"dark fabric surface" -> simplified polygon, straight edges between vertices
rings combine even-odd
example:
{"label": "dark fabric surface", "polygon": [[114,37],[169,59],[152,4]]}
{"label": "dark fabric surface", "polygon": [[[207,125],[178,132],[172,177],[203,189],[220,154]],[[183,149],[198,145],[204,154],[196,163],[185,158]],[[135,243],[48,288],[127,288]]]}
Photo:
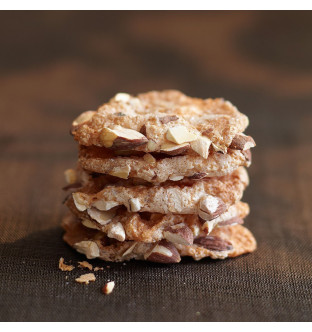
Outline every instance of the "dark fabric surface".
{"label": "dark fabric surface", "polygon": [[[0,108],[1,112],[0,133],[0,209],[1,213],[0,234],[0,320],[5,321],[311,321],[312,303],[312,224],[311,220],[312,182],[312,47],[312,12],[126,12],[1,12],[0,17]],[[63,170],[75,164],[77,147],[68,133],[71,120],[82,111],[94,108],[119,91],[134,93],[164,88],[176,88],[192,96],[205,97],[226,97],[251,119],[248,131],[257,142],[250,171],[251,184],[243,198],[251,205],[251,213],[245,223],[258,240],[258,250],[253,254],[223,261],[202,260],[198,263],[186,258],[178,265],[164,266],[141,262],[128,262],[124,265],[93,261],[93,265],[110,267],[96,273],[97,281],[86,286],[75,283],[74,279],[83,272],[79,269],[66,273],[57,269],[60,256],[75,264],[84,258],[63,243],[59,225],[65,209],[61,204],[64,194],[60,189],[64,184]],[[101,295],[100,289],[107,280],[114,280],[117,286],[110,296]]]}

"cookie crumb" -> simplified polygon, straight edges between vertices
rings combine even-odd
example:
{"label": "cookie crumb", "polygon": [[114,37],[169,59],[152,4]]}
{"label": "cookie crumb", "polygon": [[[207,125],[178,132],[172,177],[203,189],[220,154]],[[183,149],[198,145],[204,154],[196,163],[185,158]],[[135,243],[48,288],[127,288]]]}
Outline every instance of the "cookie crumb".
{"label": "cookie crumb", "polygon": [[79,267],[84,268],[88,268],[91,272],[93,268],[93,267],[90,263],[86,261],[81,261],[83,262],[78,262],[79,266]]}
{"label": "cookie crumb", "polygon": [[110,294],[113,290],[115,286],[115,282],[113,281],[107,283],[103,286],[102,291],[102,293],[108,295],[106,294]]}
{"label": "cookie crumb", "polygon": [[71,265],[68,265],[64,263],[64,259],[62,256],[59,261],[59,269],[63,271],[72,271],[75,267]]}
{"label": "cookie crumb", "polygon": [[103,270],[105,268],[101,267],[95,267],[94,270],[95,271]]}
{"label": "cookie crumb", "polygon": [[81,277],[75,279],[76,282],[81,283],[89,284],[90,281],[95,281],[96,279],[95,275],[92,273],[87,273],[89,274],[84,274],[80,276]]}

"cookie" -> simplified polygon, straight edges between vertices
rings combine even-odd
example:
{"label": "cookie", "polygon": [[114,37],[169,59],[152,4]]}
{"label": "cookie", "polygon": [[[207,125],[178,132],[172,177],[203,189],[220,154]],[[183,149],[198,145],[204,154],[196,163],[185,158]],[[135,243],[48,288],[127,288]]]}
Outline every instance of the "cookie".
{"label": "cookie", "polygon": [[148,212],[165,214],[169,213],[182,214],[198,214],[203,220],[211,220],[223,213],[232,205],[241,199],[244,190],[249,182],[248,176],[246,171],[242,166],[230,174],[222,177],[216,177],[199,180],[195,180],[185,179],[174,183],[170,182],[152,186],[138,185],[127,185],[126,182],[103,186],[105,187],[99,191],[99,187],[87,186],[72,194],[76,207],[80,211],[84,211],[93,207],[105,212],[117,206],[125,206],[129,212]]}
{"label": "cookie", "polygon": [[169,180],[180,180],[187,176],[196,179],[207,177],[222,176],[230,173],[240,166],[250,167],[251,157],[249,151],[235,150],[229,149],[226,155],[216,152],[212,152],[207,159],[204,159],[196,153],[170,157],[163,155],[157,155],[141,153],[140,155],[117,156],[108,149],[99,148],[94,146],[90,147],[80,146],[79,155],[79,165],[88,171],[113,175],[124,179],[131,178],[139,178],[154,183],[160,183]]}
{"label": "cookie", "polygon": [[120,242],[116,240],[108,238],[104,233],[84,227],[74,215],[68,215],[63,220],[62,225],[65,230],[64,239],[67,243],[81,253],[86,255],[87,259],[98,258],[107,261],[111,261],[118,262],[133,259],[142,260],[146,260],[159,263],[176,263],[180,262],[182,256],[189,256],[197,260],[207,257],[215,259],[223,259],[227,257],[235,257],[256,250],[256,242],[250,231],[246,228],[240,225],[227,226],[215,228],[209,236],[201,236],[194,239],[194,243],[190,245],[182,244],[175,244],[167,240],[162,240],[155,243],[148,243],[132,241],[128,241]]}
{"label": "cookie", "polygon": [[249,207],[247,203],[239,202],[233,205],[225,212],[218,217],[210,221],[204,221],[197,215],[166,214],[150,213],[137,213],[129,212],[124,208],[116,208],[109,211],[100,211],[95,208],[92,208],[85,211],[79,211],[76,207],[72,198],[69,198],[66,202],[67,206],[71,211],[81,222],[85,227],[99,230],[108,236],[122,242],[128,240],[143,242],[152,242],[159,241],[166,238],[165,229],[172,226],[182,227],[187,228],[187,235],[192,238],[200,235],[204,236],[209,234],[216,226],[225,226],[243,222],[243,220],[249,213]]}
{"label": "cookie", "polygon": [[176,90],[167,90],[159,92],[155,91],[140,94],[136,97],[124,93],[118,94],[107,103],[99,107],[97,111],[88,111],[83,113],[73,122],[71,133],[80,145],[104,147],[115,150],[132,150],[145,152],[180,153],[180,149],[194,151],[203,158],[207,159],[211,145],[214,150],[226,153],[228,148],[246,150],[256,145],[251,137],[242,134],[248,125],[248,118],[237,110],[231,103],[222,99],[202,99],[189,97]]}

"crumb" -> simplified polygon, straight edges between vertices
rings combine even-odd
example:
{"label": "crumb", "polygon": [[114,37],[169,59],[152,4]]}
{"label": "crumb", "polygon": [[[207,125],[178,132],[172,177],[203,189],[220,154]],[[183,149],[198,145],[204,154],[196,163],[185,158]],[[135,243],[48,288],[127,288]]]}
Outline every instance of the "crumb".
{"label": "crumb", "polygon": [[110,267],[111,266],[107,266],[105,267],[109,269]]}
{"label": "crumb", "polygon": [[101,267],[95,267],[94,270],[95,271],[103,270],[105,268]]}
{"label": "crumb", "polygon": [[106,294],[110,294],[113,290],[115,286],[115,282],[113,281],[107,283],[103,286],[102,291],[102,293],[108,295]]}
{"label": "crumb", "polygon": [[84,274],[80,276],[81,277],[75,279],[76,282],[81,283],[89,284],[90,281],[95,281],[96,279],[95,275],[92,273],[87,273],[89,274]]}
{"label": "crumb", "polygon": [[71,265],[67,265],[64,263],[64,259],[62,256],[59,261],[59,269],[63,271],[72,271],[75,267]]}
{"label": "crumb", "polygon": [[65,279],[68,280],[68,276],[65,276]]}
{"label": "crumb", "polygon": [[200,312],[196,312],[196,316],[200,316],[201,313]]}
{"label": "crumb", "polygon": [[126,264],[127,263],[123,263],[124,267]]}
{"label": "crumb", "polygon": [[93,267],[89,262],[85,261],[81,262],[78,262],[79,266],[79,267],[84,268],[88,268],[91,272],[93,268]]}

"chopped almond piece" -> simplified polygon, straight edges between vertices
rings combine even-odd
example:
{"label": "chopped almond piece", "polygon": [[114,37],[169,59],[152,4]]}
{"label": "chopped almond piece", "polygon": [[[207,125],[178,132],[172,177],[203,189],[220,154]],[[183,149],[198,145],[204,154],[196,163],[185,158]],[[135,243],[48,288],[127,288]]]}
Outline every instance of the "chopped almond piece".
{"label": "chopped almond piece", "polygon": [[110,294],[113,290],[115,286],[115,282],[113,281],[107,283],[103,286],[102,291],[103,293],[107,295],[108,294]]}

